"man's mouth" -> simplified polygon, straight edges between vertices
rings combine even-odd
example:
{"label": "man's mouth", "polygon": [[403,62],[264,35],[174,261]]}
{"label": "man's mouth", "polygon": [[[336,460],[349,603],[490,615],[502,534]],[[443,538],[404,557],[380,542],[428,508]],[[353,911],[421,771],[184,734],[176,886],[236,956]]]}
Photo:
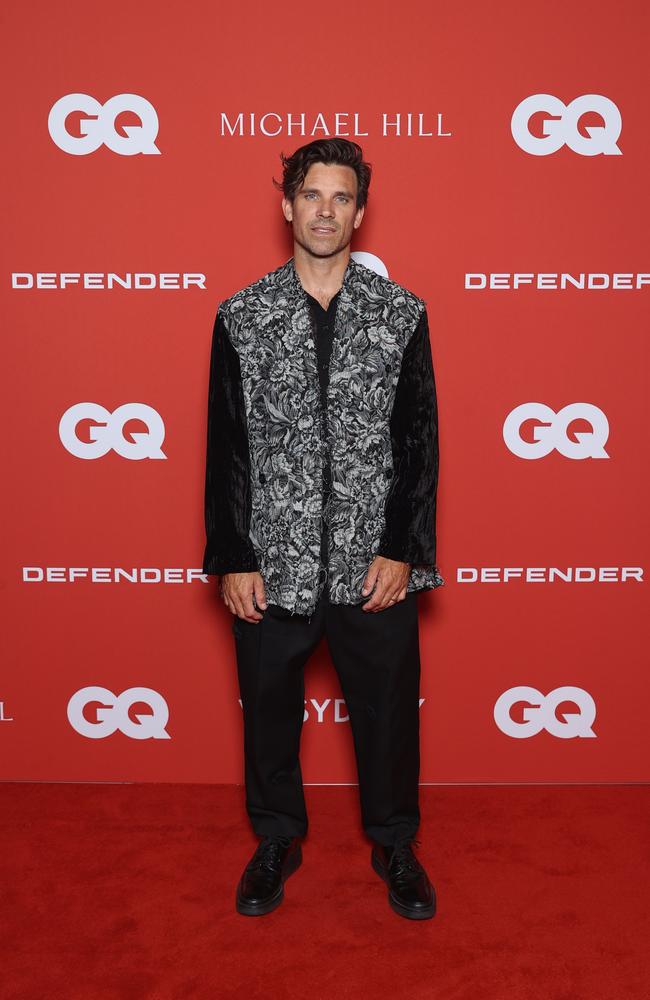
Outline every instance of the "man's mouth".
{"label": "man's mouth", "polygon": [[326,234],[335,232],[335,229],[332,227],[316,226],[318,227],[312,227],[312,231],[319,233]]}

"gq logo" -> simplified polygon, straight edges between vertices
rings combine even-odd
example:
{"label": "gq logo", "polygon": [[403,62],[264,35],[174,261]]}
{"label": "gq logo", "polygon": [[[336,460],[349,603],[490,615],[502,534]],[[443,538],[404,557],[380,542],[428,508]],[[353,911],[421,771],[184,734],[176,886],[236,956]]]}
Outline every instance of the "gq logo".
{"label": "gq logo", "polygon": [[[159,125],[156,111],[149,101],[137,94],[122,94],[112,97],[103,105],[91,96],[84,94],[69,94],[58,100],[51,109],[48,118],[48,130],[53,141],[63,151],[72,155],[88,155],[104,145],[117,154],[128,156],[139,154],[150,155],[161,153],[155,145]],[[117,133],[115,122],[119,114],[126,111],[134,113],[140,118],[141,125],[125,125],[121,128],[127,135]],[[67,117],[74,112],[80,112],[84,115],[79,122],[80,137],[70,134],[66,127]]]}
{"label": "gq logo", "polygon": [[[166,701],[157,691],[144,687],[134,687],[117,696],[107,689],[99,686],[90,686],[77,691],[71,698],[67,707],[67,717],[72,727],[83,736],[93,739],[101,739],[109,736],[119,730],[130,738],[139,740],[150,739],[171,739],[165,728],[169,718],[169,711]],[[141,701],[150,707],[151,714],[136,714],[134,722],[129,713],[131,706]],[[94,711],[95,721],[88,721],[84,714],[84,708],[93,703],[98,704]]]}
{"label": "gq logo", "polygon": [[[508,449],[520,458],[532,460],[545,457],[555,449],[568,459],[609,458],[604,446],[608,438],[609,424],[603,411],[590,403],[572,403],[556,412],[543,403],[530,402],[519,405],[507,416],[503,426],[503,437]],[[574,431],[575,442],[570,439],[567,432],[569,424],[580,417],[590,423],[592,431]],[[529,419],[540,422],[533,429],[534,443],[526,442],[521,436],[521,426]]]}
{"label": "gq logo", "polygon": [[350,256],[358,263],[384,277],[389,277],[387,267],[381,258],[369,252],[359,251],[353,251]]}
{"label": "gq logo", "polygon": [[[565,144],[576,153],[584,156],[605,155],[621,155],[622,151],[616,144],[621,132],[622,118],[617,106],[608,98],[597,94],[581,95],[566,105],[555,96],[547,94],[536,94],[525,99],[516,108],[511,119],[511,129],[514,140],[524,151],[532,155],[543,156],[555,153]],[[604,126],[586,126],[587,138],[578,131],[578,119],[587,112],[596,112],[603,118]],[[529,130],[529,123],[532,115],[541,111],[547,114],[542,126],[543,138],[533,136]]]}
{"label": "gq logo", "polygon": [[[597,737],[592,728],[596,713],[595,702],[589,693],[577,687],[566,686],[555,689],[545,696],[536,688],[525,686],[519,686],[508,690],[499,697],[494,707],[494,719],[499,729],[508,736],[520,739],[532,737],[545,729],[553,736],[564,739],[579,737],[588,738]],[[563,712],[558,719],[557,708],[563,701],[570,701],[578,708],[578,712]],[[511,710],[518,702],[526,705],[522,711],[523,722],[517,722],[512,718]]]}
{"label": "gq logo", "polygon": [[[85,402],[73,405],[63,415],[59,423],[59,437],[66,450],[78,458],[90,460],[102,457],[112,450],[128,460],[157,459],[167,459],[161,448],[165,434],[164,423],[157,411],[144,403],[131,403],[120,405],[112,414],[100,404]],[[125,437],[124,426],[130,419],[138,419],[147,425],[147,432],[130,432],[130,441]],[[89,431],[90,442],[84,442],[77,437],[76,428],[83,419],[92,421]]]}

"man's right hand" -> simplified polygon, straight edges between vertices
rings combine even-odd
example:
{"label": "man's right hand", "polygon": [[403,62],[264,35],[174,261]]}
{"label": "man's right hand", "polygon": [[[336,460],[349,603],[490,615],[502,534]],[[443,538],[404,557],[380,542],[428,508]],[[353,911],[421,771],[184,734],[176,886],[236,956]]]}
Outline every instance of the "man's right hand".
{"label": "man's right hand", "polygon": [[263,616],[255,607],[253,603],[254,597],[258,608],[265,610],[267,605],[263,578],[259,572],[228,573],[221,576],[221,595],[225,603],[231,612],[246,621],[253,623],[259,622]]}

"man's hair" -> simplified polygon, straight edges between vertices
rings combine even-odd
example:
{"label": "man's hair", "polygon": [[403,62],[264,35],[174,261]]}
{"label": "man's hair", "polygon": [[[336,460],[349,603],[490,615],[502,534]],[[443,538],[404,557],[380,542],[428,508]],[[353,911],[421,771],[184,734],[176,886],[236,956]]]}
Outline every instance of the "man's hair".
{"label": "man's hair", "polygon": [[357,209],[366,205],[372,170],[371,164],[364,161],[362,148],[355,142],[340,138],[332,138],[313,141],[300,147],[291,155],[287,157],[281,152],[280,156],[283,166],[283,177],[281,182],[272,179],[275,187],[283,191],[285,197],[292,202],[302,184],[309,169],[314,163],[333,164],[348,166],[355,171],[358,183],[356,203]]}

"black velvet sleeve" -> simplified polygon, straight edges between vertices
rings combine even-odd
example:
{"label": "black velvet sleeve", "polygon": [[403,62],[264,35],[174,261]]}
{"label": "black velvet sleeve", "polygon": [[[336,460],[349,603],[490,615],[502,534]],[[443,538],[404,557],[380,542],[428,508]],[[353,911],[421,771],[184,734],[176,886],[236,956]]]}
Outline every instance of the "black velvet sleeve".
{"label": "black velvet sleeve", "polygon": [[205,526],[207,539],[202,567],[204,573],[221,575],[232,572],[248,572],[258,570],[257,560],[249,534],[251,511],[250,465],[247,424],[239,357],[231,341],[223,318],[218,310],[213,333],[209,379],[205,492]]}
{"label": "black velvet sleeve", "polygon": [[439,460],[437,400],[426,308],[404,351],[390,424],[393,456],[393,479],[385,507],[386,524],[377,554],[414,565],[436,565],[436,500]]}

